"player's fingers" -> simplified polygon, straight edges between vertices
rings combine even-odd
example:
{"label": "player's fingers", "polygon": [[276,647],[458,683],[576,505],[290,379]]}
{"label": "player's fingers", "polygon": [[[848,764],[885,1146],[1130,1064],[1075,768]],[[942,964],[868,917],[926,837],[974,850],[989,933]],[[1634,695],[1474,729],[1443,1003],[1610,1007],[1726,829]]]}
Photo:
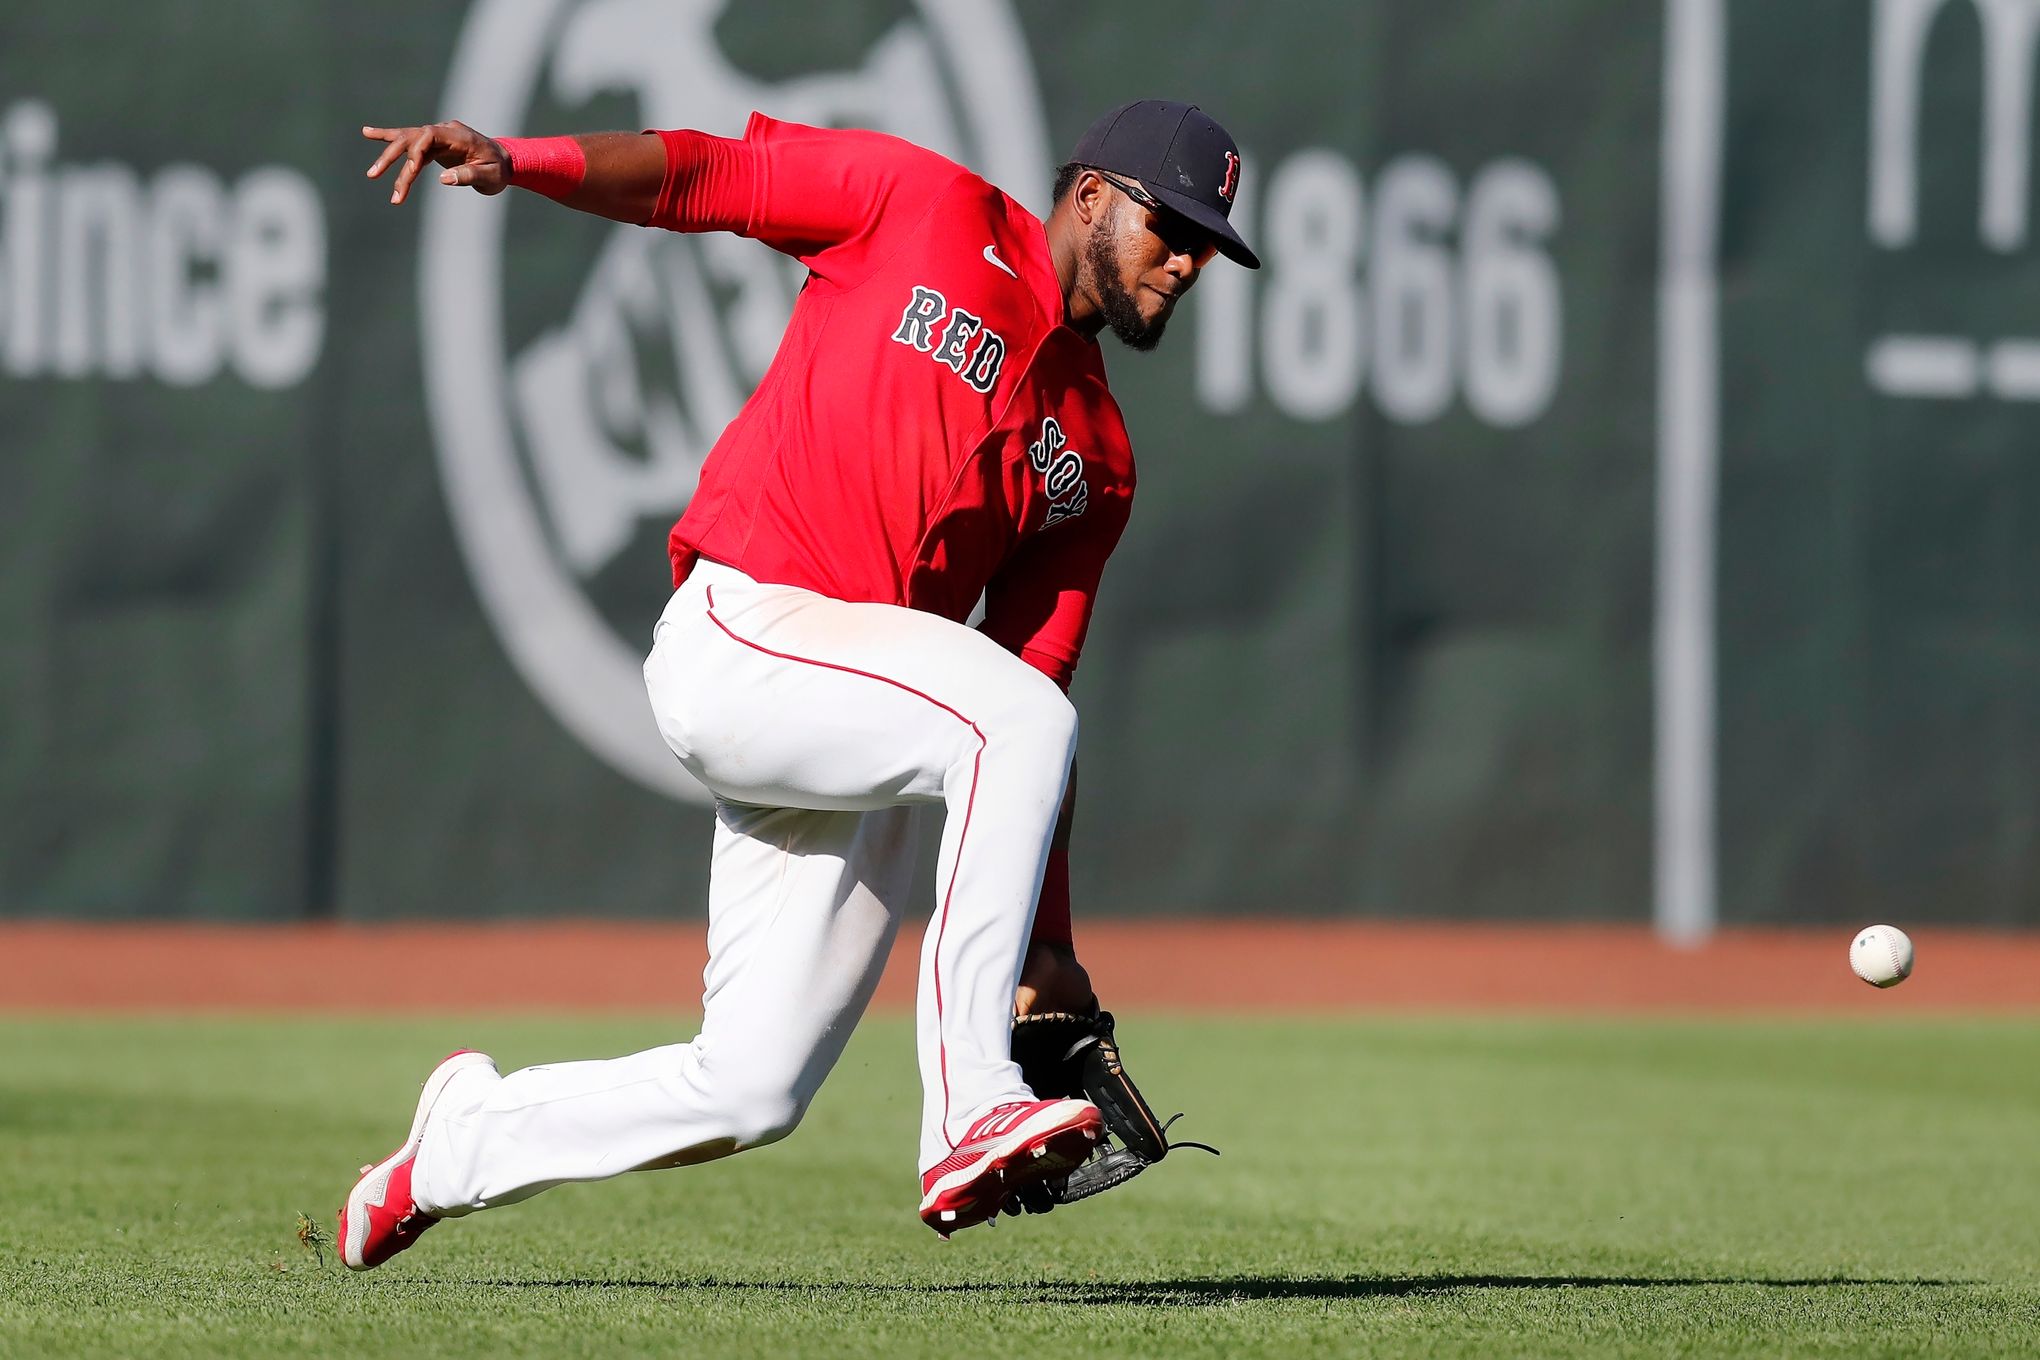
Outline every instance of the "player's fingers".
{"label": "player's fingers", "polygon": [[417,129],[389,129],[364,127],[364,136],[372,136],[387,143],[367,171],[367,178],[377,178],[396,160],[405,154],[410,141],[418,131]]}
{"label": "player's fingers", "polygon": [[471,187],[485,194],[491,194],[501,190],[501,165],[493,162],[467,162],[443,171],[440,176],[440,182],[452,186]]}
{"label": "player's fingers", "polygon": [[408,145],[406,156],[395,181],[390,201],[394,204],[401,204],[408,195],[409,188],[423,167],[432,144],[432,134],[428,131],[422,133]]}

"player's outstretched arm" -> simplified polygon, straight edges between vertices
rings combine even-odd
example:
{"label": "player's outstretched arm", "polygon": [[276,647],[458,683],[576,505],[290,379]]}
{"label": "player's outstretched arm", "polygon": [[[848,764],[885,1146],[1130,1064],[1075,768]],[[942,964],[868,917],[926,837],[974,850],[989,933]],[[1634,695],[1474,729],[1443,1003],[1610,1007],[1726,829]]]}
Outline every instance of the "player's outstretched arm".
{"label": "player's outstretched arm", "polygon": [[372,180],[397,166],[390,202],[402,205],[427,164],[440,166],[439,182],[491,195],[513,186],[527,188],[582,211],[624,222],[643,223],[654,210],[666,171],[664,144],[654,135],[620,132],[585,134],[568,137],[490,139],[460,122],[393,128],[363,126],[363,137],[385,143],[366,174]]}

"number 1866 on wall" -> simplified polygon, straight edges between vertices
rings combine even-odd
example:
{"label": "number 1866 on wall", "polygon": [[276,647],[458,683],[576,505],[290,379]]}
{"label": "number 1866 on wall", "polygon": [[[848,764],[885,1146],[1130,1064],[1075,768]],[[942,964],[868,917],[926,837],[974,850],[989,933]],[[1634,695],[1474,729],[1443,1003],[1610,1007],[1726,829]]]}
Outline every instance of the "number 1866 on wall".
{"label": "number 1866 on wall", "polygon": [[1563,363],[1561,285],[1547,246],[1561,219],[1558,193],[1545,169],[1525,159],[1502,158],[1478,170],[1465,184],[1437,157],[1407,153],[1385,164],[1367,193],[1359,170],[1340,152],[1309,148],[1275,165],[1258,196],[1245,184],[1232,217],[1261,245],[1266,267],[1256,276],[1237,270],[1209,272],[1198,288],[1198,392],[1206,407],[1223,412],[1243,410],[1261,390],[1279,410],[1298,419],[1325,420],[1346,413],[1364,388],[1382,413],[1400,424],[1421,424],[1442,416],[1459,396],[1478,419],[1500,428],[1521,427],[1540,417],[1554,396]]}

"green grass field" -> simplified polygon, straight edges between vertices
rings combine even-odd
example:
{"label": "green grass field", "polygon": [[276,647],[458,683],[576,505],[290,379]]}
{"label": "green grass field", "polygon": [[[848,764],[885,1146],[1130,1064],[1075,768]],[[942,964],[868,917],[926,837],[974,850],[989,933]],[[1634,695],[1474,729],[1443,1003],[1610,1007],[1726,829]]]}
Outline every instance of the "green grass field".
{"label": "green grass field", "polygon": [[1104,1200],[938,1242],[915,1218],[911,1033],[899,1019],[869,1022],[801,1130],[787,1142],[716,1165],[563,1188],[525,1204],[442,1227],[406,1256],[366,1277],[317,1261],[295,1236],[300,1209],[328,1224],[354,1170],[400,1136],[424,1071],[451,1046],[489,1047],[505,1065],[621,1052],[688,1033],[686,1022],[481,1017],[350,1024],[324,1020],[0,1021],[0,1355],[186,1355],[1131,1356],[2033,1356],[2040,1342],[2040,1026],[2014,1022],[1884,1023],[1122,1020],[1136,1072],[1164,1110],[1192,1109],[1182,1131],[1225,1148],[1220,1162],[1187,1152]]}

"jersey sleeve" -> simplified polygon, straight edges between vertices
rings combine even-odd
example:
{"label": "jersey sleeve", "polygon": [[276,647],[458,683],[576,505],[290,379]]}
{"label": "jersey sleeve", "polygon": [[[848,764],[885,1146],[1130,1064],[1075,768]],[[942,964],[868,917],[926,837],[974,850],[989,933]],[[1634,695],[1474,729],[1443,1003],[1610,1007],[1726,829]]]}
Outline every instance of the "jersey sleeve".
{"label": "jersey sleeve", "polygon": [[842,287],[856,286],[892,254],[966,170],[944,157],[896,137],[871,131],[817,128],[779,121],[753,112],[742,140],[683,130],[656,132],[666,147],[666,174],[653,214],[645,225],[680,231],[725,230],[756,239],[801,261],[817,276]]}
{"label": "jersey sleeve", "polygon": [[1097,497],[1085,515],[1034,535],[1000,568],[987,587],[983,632],[1067,689],[1081,653],[1106,560],[1114,549],[1128,519],[1128,500],[1118,496]]}

